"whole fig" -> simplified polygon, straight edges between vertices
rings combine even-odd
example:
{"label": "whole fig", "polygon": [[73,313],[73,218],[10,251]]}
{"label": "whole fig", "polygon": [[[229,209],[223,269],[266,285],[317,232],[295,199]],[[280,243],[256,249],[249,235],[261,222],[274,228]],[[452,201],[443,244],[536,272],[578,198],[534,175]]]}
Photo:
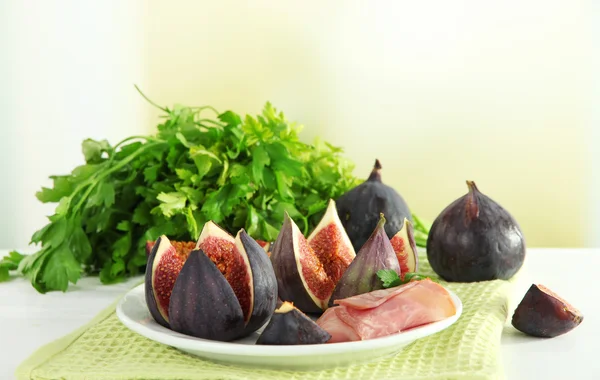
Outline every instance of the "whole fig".
{"label": "whole fig", "polygon": [[473,181],[467,181],[469,192],[446,207],[432,224],[427,241],[427,256],[432,269],[445,280],[452,282],[472,282],[499,279],[509,280],[522,266],[525,258],[526,250],[524,236],[517,222],[504,208],[487,196],[480,192]]}
{"label": "whole fig", "polygon": [[385,225],[385,232],[390,239],[403,227],[405,218],[412,222],[412,215],[406,202],[396,190],[382,182],[381,173],[382,165],[377,159],[371,173],[366,181],[348,191],[336,200],[338,214],[352,244],[355,251],[359,251],[376,227],[380,218],[380,214],[384,214],[387,221]]}

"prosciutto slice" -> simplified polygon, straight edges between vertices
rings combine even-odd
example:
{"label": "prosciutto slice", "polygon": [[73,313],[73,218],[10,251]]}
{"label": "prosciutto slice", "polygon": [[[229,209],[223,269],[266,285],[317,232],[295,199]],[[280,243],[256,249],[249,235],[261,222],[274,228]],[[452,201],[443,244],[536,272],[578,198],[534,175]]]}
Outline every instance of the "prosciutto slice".
{"label": "prosciutto slice", "polygon": [[329,309],[315,322],[333,336],[329,343],[363,340],[377,338],[404,331],[451,317],[457,312],[451,297],[447,290],[440,285],[426,279],[409,283],[398,287],[379,290],[335,301],[338,305]]}

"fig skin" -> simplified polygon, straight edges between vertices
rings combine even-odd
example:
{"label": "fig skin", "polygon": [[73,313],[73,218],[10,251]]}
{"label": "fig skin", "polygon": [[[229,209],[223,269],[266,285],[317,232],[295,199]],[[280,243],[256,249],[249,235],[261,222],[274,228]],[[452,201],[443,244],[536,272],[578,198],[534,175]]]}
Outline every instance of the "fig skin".
{"label": "fig skin", "polygon": [[321,307],[315,303],[305,287],[296,263],[293,242],[294,225],[290,216],[285,212],[283,225],[274,244],[270,258],[277,279],[278,295],[281,300],[293,302],[296,307],[306,313],[322,313]]}
{"label": "fig skin", "polygon": [[149,254],[144,278],[145,282],[145,297],[148,308],[151,314],[155,321],[164,327],[170,328],[169,324],[159,311],[152,284],[153,270],[153,265],[159,246],[164,237],[159,237],[154,244]]}
{"label": "fig skin", "polygon": [[536,337],[551,338],[567,333],[577,327],[583,320],[583,316],[580,312],[558,296],[542,285],[533,284],[529,289],[515,310],[511,323],[516,329],[528,335]]}
{"label": "fig skin", "polygon": [[470,191],[446,207],[435,220],[430,230],[427,242],[427,257],[432,268],[440,277],[449,282],[473,282],[499,279],[508,280],[522,267],[526,252],[525,240],[522,232],[517,222],[504,208],[487,196],[480,192],[473,181],[466,181]]}
{"label": "fig skin", "polygon": [[381,213],[379,222],[369,238],[359,251],[336,285],[332,295],[329,300],[328,307],[334,306],[334,301],[338,299],[342,299],[384,288],[383,285],[376,272],[383,269],[390,269],[401,275],[401,268],[395,252],[384,228],[386,221],[385,217]]}
{"label": "fig skin", "polygon": [[337,210],[341,221],[355,250],[358,251],[368,239],[378,223],[380,214],[384,214],[387,220],[385,231],[390,239],[402,228],[405,217],[412,223],[412,215],[407,204],[401,195],[393,188],[382,182],[381,173],[382,167],[379,160],[376,160],[373,170],[366,181],[345,193],[336,200]]}
{"label": "fig skin", "polygon": [[244,316],[238,300],[230,285],[214,263],[202,250],[198,249],[191,252],[182,269],[174,285],[169,306],[170,325],[172,330],[183,334],[205,339],[221,341],[230,341],[241,337],[244,330]]}
{"label": "fig skin", "polygon": [[277,301],[277,280],[271,262],[261,246],[242,229],[238,232],[238,239],[246,253],[249,261],[253,285],[254,297],[251,316],[242,335],[247,335],[255,331],[267,322],[275,310]]}
{"label": "fig skin", "polygon": [[319,344],[325,343],[331,339],[331,335],[312,320],[288,302],[284,302],[273,314],[269,322],[259,337],[256,343],[258,345],[296,345]]}

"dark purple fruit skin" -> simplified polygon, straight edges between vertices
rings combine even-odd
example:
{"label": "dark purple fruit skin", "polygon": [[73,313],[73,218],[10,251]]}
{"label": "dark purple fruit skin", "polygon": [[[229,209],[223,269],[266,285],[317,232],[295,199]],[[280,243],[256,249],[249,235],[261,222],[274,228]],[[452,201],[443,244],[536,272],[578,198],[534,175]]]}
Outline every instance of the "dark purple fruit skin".
{"label": "dark purple fruit skin", "polygon": [[190,254],[174,284],[169,306],[169,317],[172,330],[180,333],[205,339],[221,341],[230,341],[241,337],[245,329],[243,312],[237,298],[228,282],[216,266],[202,250],[194,250]]}
{"label": "dark purple fruit skin", "polygon": [[400,276],[401,272],[400,265],[392,245],[384,230],[385,219],[380,217],[378,224],[369,238],[358,252],[353,260],[336,285],[328,303],[328,307],[334,306],[334,300],[343,299],[357,295],[366,293],[383,288],[383,284],[377,275],[377,271],[384,269],[391,269],[396,271]]}
{"label": "dark purple fruit skin", "polygon": [[405,217],[412,223],[412,215],[407,204],[400,194],[393,188],[383,183],[381,177],[381,165],[377,159],[374,168],[370,176],[366,181],[345,193],[336,200],[336,208],[342,224],[345,229],[356,252],[362,247],[377,225],[381,212],[385,215],[387,222],[385,226],[385,231],[390,239],[402,228]]}
{"label": "dark purple fruit skin", "polygon": [[255,331],[267,322],[276,308],[277,296],[277,280],[271,262],[261,246],[243,230],[240,233],[240,239],[248,257],[253,280],[254,294],[254,301],[252,313],[249,321],[245,328],[244,335],[247,335]]}
{"label": "dark purple fruit skin", "polygon": [[433,270],[446,281],[453,282],[473,282],[499,279],[508,280],[522,267],[526,252],[525,241],[521,230],[515,219],[501,206],[490,198],[478,191],[474,183],[469,193],[451,203],[435,220],[430,230],[427,242],[427,252],[428,260]]}
{"label": "dark purple fruit skin", "polygon": [[281,300],[292,302],[297,308],[306,313],[322,313],[321,308],[314,302],[305,289],[296,264],[293,248],[293,228],[291,220],[286,214],[282,227],[276,240],[270,258],[277,281],[278,295]]}
{"label": "dark purple fruit skin", "polygon": [[511,323],[516,329],[528,335],[536,337],[552,338],[567,333],[579,325],[583,320],[583,315],[570,310],[567,305],[559,300],[547,294],[541,290],[534,284],[530,288],[514,312]]}
{"label": "dark purple fruit skin", "polygon": [[157,303],[153,293],[152,280],[152,269],[154,260],[156,256],[157,251],[161,241],[161,236],[156,241],[151,250],[148,257],[145,274],[145,297],[148,309],[149,309],[150,313],[157,323],[158,323],[164,327],[170,328],[169,324],[163,317],[159,311]]}
{"label": "dark purple fruit skin", "polygon": [[296,345],[319,344],[325,343],[331,339],[331,335],[308,317],[296,309],[293,309],[286,313],[274,313],[269,322],[256,342],[259,345]]}

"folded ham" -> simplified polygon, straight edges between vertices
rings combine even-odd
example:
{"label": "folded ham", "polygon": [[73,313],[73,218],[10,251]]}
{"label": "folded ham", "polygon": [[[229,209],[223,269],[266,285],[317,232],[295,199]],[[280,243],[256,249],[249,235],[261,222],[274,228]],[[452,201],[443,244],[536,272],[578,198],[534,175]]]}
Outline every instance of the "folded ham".
{"label": "folded ham", "polygon": [[414,281],[398,287],[379,290],[335,301],[336,306],[330,308],[315,322],[333,336],[328,343],[355,341],[377,338],[404,331],[420,326],[438,321],[455,315],[456,309],[451,297],[446,288],[428,279],[418,281]]}

